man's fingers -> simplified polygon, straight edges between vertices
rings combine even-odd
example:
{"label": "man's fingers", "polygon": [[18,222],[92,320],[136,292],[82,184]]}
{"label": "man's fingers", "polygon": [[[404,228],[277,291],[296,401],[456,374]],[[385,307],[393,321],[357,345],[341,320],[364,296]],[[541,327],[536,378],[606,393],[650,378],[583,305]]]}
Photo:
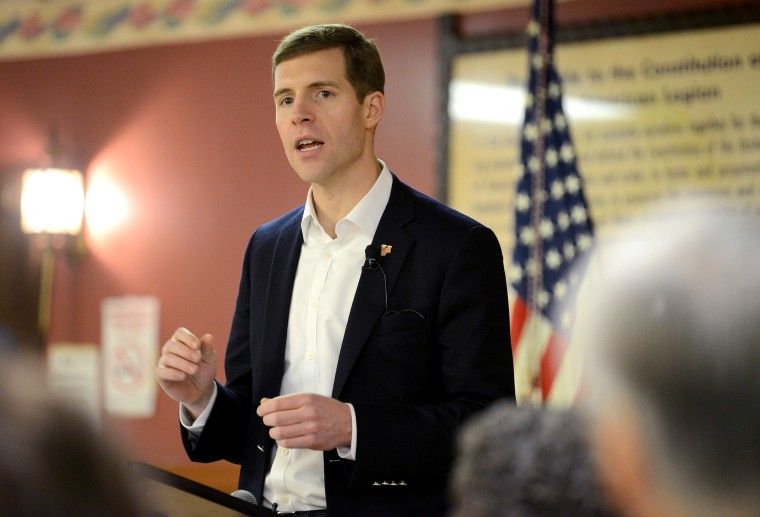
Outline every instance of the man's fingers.
{"label": "man's fingers", "polygon": [[177,356],[185,359],[191,362],[199,362],[201,359],[201,353],[199,352],[200,342],[194,335],[184,328],[179,328],[173,334],[164,344],[161,351],[161,359],[173,356]]}
{"label": "man's fingers", "polygon": [[156,376],[160,379],[171,381],[183,381],[188,376],[196,375],[203,360],[214,365],[216,359],[213,347],[213,337],[208,334],[199,339],[187,329],[179,327],[172,335],[162,348],[160,356],[157,363]]}
{"label": "man's fingers", "polygon": [[193,350],[199,350],[201,346],[201,340],[191,332],[187,329],[183,327],[179,327],[173,334],[171,339],[179,343],[181,343],[189,347]]}
{"label": "man's fingers", "polygon": [[269,432],[271,438],[280,443],[284,440],[290,440],[312,436],[319,431],[319,427],[314,423],[300,423],[292,425],[283,425],[271,428]]}
{"label": "man's fingers", "polygon": [[159,364],[155,371],[156,378],[160,381],[180,382],[186,379],[188,374],[186,372],[170,367],[166,367],[160,364]]}
{"label": "man's fingers", "polygon": [[213,345],[214,339],[212,335],[206,334],[199,339],[193,334],[185,328],[178,328],[170,338],[163,346],[159,363],[165,366],[171,366],[164,361],[170,359],[174,356],[184,359],[192,363],[198,364],[202,361],[210,364],[215,365],[216,361],[216,353]]}
{"label": "man's fingers", "polygon": [[167,370],[176,370],[186,374],[193,375],[197,372],[199,367],[196,361],[191,359],[187,359],[175,354],[166,354],[161,357],[158,362],[158,367]]}
{"label": "man's fingers", "polygon": [[257,414],[262,417],[264,424],[271,427],[282,426],[287,426],[312,421],[316,421],[320,419],[319,402],[321,397],[311,394],[306,394],[300,393],[268,399],[262,399],[262,403],[257,409]]}
{"label": "man's fingers", "polygon": [[303,394],[295,394],[276,397],[271,399],[266,398],[262,398],[259,406],[257,409],[257,414],[262,417],[268,414],[284,411],[297,409],[303,406],[305,402]]}
{"label": "man's fingers", "polygon": [[212,335],[208,334],[204,334],[201,338],[199,342],[199,348],[201,355],[201,360],[206,363],[215,364],[216,360],[216,355],[215,350],[213,345],[214,339]]}
{"label": "man's fingers", "polygon": [[299,424],[307,420],[304,416],[303,412],[299,408],[297,409],[282,410],[265,413],[262,417],[264,424],[270,427],[288,426],[289,425]]}

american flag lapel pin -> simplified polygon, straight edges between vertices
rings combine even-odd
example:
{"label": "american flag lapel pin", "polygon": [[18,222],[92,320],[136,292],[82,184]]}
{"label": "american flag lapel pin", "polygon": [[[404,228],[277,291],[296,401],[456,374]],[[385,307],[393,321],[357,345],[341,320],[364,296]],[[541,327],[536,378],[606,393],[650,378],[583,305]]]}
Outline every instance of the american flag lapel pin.
{"label": "american flag lapel pin", "polygon": [[380,247],[380,256],[383,257],[391,253],[392,249],[392,245],[382,244]]}

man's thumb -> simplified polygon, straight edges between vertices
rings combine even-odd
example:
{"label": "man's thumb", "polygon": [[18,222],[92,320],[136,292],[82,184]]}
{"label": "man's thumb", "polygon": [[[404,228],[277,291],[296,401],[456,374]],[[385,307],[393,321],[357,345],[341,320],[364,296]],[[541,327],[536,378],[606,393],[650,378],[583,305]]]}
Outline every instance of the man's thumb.
{"label": "man's thumb", "polygon": [[204,334],[200,340],[200,350],[203,362],[215,363],[215,350],[213,345],[214,339],[211,334]]}

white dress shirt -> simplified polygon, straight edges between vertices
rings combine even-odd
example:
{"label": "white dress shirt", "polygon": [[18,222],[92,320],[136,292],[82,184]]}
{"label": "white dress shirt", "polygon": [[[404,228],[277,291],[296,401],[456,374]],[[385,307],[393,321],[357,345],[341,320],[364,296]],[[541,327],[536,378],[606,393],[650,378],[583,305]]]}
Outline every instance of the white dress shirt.
{"label": "white dress shirt", "polygon": [[[336,238],[332,239],[318,223],[310,189],[308,194],[301,225],[304,240],[294,283],[289,315],[285,357],[285,366],[280,395],[305,392],[331,396],[338,359],[349,314],[365,259],[365,249],[371,242],[390,196],[393,176],[381,160],[383,170],[374,185],[350,213],[336,224]],[[323,455],[319,450],[274,448],[271,469],[265,480],[264,497],[266,506],[278,505],[278,511],[289,512],[326,508]],[[184,411],[180,411],[181,422],[194,434],[199,435],[207,419],[216,397],[216,389],[208,406],[195,422],[191,423]],[[353,430],[351,448],[339,448],[338,452],[343,458],[354,459],[356,448],[356,421],[354,411],[351,407]]]}

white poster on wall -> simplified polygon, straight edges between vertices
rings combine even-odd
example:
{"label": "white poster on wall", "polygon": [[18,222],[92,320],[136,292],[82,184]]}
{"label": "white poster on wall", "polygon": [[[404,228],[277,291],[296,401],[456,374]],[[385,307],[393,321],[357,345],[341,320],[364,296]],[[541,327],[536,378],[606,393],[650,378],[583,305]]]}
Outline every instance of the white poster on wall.
{"label": "white poster on wall", "polygon": [[100,355],[97,345],[85,343],[52,343],[46,348],[47,359],[48,381],[51,392],[80,411],[92,421],[94,425],[99,426],[100,422]]}
{"label": "white poster on wall", "polygon": [[112,415],[130,418],[151,418],[155,413],[157,386],[153,372],[157,361],[160,314],[160,302],[156,296],[126,296],[106,298],[102,301],[101,308],[105,409]]}

